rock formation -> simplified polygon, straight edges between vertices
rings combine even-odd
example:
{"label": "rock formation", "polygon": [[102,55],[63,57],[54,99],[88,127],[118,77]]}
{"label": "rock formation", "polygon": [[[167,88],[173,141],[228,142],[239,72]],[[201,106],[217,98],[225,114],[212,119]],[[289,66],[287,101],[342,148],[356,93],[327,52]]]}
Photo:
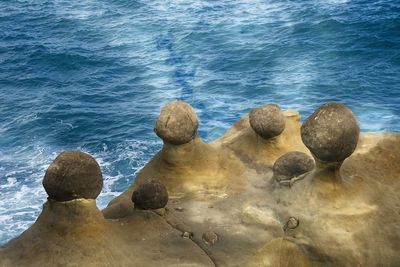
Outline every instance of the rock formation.
{"label": "rock formation", "polygon": [[[400,133],[360,134],[357,121],[350,109],[339,103],[329,103],[320,107],[301,126],[299,113],[290,110],[282,112],[274,105],[256,109],[241,119],[222,137],[209,143],[203,142],[196,132],[198,124],[194,111],[188,104],[179,101],[167,105],[161,112],[155,131],[164,141],[164,146],[140,172],[132,186],[112,201],[102,213],[97,209],[95,202],[101,178],[98,167],[90,156],[76,152],[62,153],[49,168],[43,182],[50,199],[45,203],[42,213],[32,227],[0,249],[0,266],[263,266],[400,266],[400,193]],[[284,120],[284,130],[277,130]],[[281,182],[289,181],[289,186]]]}
{"label": "rock formation", "polygon": [[99,165],[97,164],[96,160],[87,154],[79,151],[68,151],[60,154],[49,167],[47,170],[43,180],[43,185],[50,199],[58,201],[64,201],[81,198],[94,199],[100,194],[103,184],[103,180]]}
{"label": "rock formation", "polygon": [[359,137],[360,131],[357,120],[351,110],[342,104],[338,103],[327,103],[318,108],[304,123],[301,128],[301,133],[302,141],[317,159],[322,162],[341,162],[353,153],[357,145]]}
{"label": "rock formation", "polygon": [[314,162],[312,158],[308,155],[304,153],[296,151],[292,151],[284,155],[277,159],[273,166],[273,173],[275,180],[282,183],[289,182],[294,178],[299,178],[305,174],[313,170],[314,168]]}
{"label": "rock formation", "polygon": [[[251,119],[252,123],[250,123],[250,115],[246,115],[240,120],[222,137],[212,143],[219,142],[234,152],[237,157],[248,167],[255,169],[261,173],[271,169],[270,168],[279,157],[291,151],[297,151],[309,153],[308,149],[304,145],[301,140],[300,133],[300,116],[298,112],[293,110],[289,110],[281,112],[279,106],[273,104],[253,109]],[[269,120],[263,119],[263,115],[271,119],[273,121],[268,125]]]}
{"label": "rock formation", "polygon": [[168,193],[166,188],[163,184],[158,181],[152,180],[139,185],[133,193],[132,196],[132,200],[136,208],[143,209],[157,209],[164,208],[168,201]]}
{"label": "rock formation", "polygon": [[193,108],[188,104],[182,101],[177,100],[170,103],[163,107],[154,129],[155,133],[165,142],[175,145],[180,145],[188,143],[196,137],[197,133],[198,124],[198,120],[195,112]]}
{"label": "rock formation", "polygon": [[360,130],[357,120],[351,110],[343,104],[337,103],[327,103],[318,108],[310,117],[306,119],[304,123],[301,127],[301,137],[304,143],[311,152],[316,162],[316,170],[317,176],[333,176],[330,178],[340,180],[340,168],[344,160],[350,156],[355,150],[359,140]]}
{"label": "rock formation", "polygon": [[[199,266],[213,266],[212,262],[207,255],[189,240],[182,240],[179,231],[173,228],[155,213],[139,209],[135,210],[131,201],[132,214],[118,221],[106,220],[98,209],[93,194],[84,195],[88,190],[103,184],[99,166],[93,158],[85,153],[73,151],[68,151],[60,154],[49,167],[44,178],[44,184],[49,195],[49,200],[44,204],[42,212],[35,223],[19,237],[11,241],[4,247],[0,248],[0,266],[35,266],[39,267],[68,266]],[[79,196],[67,201],[53,200],[50,196],[58,196],[59,189],[64,185]]]}
{"label": "rock formation", "polygon": [[273,105],[268,105],[252,109],[249,115],[249,122],[252,129],[260,136],[265,139],[269,139],[278,136],[282,133],[285,128],[285,119],[281,111],[279,106],[275,104],[271,104]]}

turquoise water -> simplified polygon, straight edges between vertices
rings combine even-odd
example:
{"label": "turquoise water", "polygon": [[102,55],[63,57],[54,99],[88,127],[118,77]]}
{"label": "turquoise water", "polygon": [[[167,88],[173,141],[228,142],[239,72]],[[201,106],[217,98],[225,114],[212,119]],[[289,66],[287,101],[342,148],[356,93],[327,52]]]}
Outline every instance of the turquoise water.
{"label": "turquoise water", "polygon": [[299,110],[304,118],[322,103],[329,101],[344,102],[353,109],[359,120],[363,131],[400,131],[400,2],[396,0],[374,1],[331,0],[297,1],[270,0],[196,1],[70,0],[66,1],[2,0],[0,6],[0,243],[4,243],[19,234],[34,222],[46,198],[41,182],[46,168],[61,150],[78,149],[94,155],[101,165],[105,180],[104,188],[97,202],[101,208],[131,184],[137,172],[162,145],[152,130],[161,106],[174,99],[182,99],[194,105],[201,122],[200,134],[207,142],[222,135],[226,129],[252,107],[274,102],[280,104],[283,109],[293,108]]}

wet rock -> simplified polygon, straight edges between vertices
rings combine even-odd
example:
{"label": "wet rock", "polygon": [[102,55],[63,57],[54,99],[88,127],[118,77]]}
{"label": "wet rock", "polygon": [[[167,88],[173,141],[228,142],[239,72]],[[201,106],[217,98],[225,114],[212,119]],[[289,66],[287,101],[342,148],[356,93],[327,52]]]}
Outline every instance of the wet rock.
{"label": "wet rock", "polygon": [[80,198],[91,199],[96,199],[102,190],[103,182],[102,174],[99,166],[95,159],[86,153],[78,151],[65,151],[58,155],[56,158],[48,168],[43,179],[43,185],[50,199],[57,201],[67,201]]}
{"label": "wet rock", "polygon": [[198,124],[198,120],[195,112],[193,108],[188,104],[182,101],[177,100],[170,103],[163,107],[160,114],[155,126],[154,130],[157,135],[166,142],[175,145],[179,145],[187,143],[194,139],[197,133]]}
{"label": "wet rock", "polygon": [[358,123],[352,111],[344,105],[339,103],[327,103],[318,108],[304,123],[301,128],[301,136],[303,142],[317,159],[323,162],[340,162],[351,155],[354,151],[358,142],[360,131]]}
{"label": "wet rock", "polygon": [[277,160],[273,166],[273,172],[274,176],[277,181],[285,180],[289,180],[292,178],[311,171],[313,170],[315,165],[313,159],[308,155],[304,153],[296,151],[294,151],[285,154],[279,158]]}
{"label": "wet rock", "polygon": [[208,231],[204,233],[203,232],[202,239],[205,243],[205,244],[209,246],[213,246],[218,240],[218,235],[215,233],[211,231]]}
{"label": "wet rock", "polygon": [[164,208],[168,201],[168,193],[166,187],[161,182],[154,180],[149,181],[139,185],[132,195],[132,200],[135,204],[135,208],[144,209],[144,210],[153,209],[151,210],[157,209]]}
{"label": "wet rock", "polygon": [[270,138],[275,137],[281,134],[285,128],[285,120],[279,106],[275,104],[270,104],[272,105],[268,105],[252,109],[249,115],[249,121],[252,128],[257,134],[265,139],[269,139]]}

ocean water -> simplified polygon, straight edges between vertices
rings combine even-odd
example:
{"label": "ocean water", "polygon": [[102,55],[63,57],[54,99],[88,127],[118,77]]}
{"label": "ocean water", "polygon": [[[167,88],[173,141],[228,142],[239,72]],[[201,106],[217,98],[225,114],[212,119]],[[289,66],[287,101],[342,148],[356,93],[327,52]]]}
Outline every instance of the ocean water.
{"label": "ocean water", "polygon": [[283,109],[298,109],[304,119],[317,107],[326,101],[340,101],[351,107],[358,118],[363,131],[400,131],[400,0],[228,0],[224,1],[162,0],[149,1],[119,0],[1,0],[0,5],[0,244],[6,242],[28,228],[36,219],[47,196],[41,184],[46,168],[60,151],[74,149],[83,150],[95,156],[102,168],[105,184],[97,204],[101,208],[130,185],[140,169],[162,145],[152,130],[161,106],[174,99],[183,99],[195,107],[201,123],[199,128],[201,137],[209,141],[221,136],[231,125],[252,107],[270,103],[279,103]]}

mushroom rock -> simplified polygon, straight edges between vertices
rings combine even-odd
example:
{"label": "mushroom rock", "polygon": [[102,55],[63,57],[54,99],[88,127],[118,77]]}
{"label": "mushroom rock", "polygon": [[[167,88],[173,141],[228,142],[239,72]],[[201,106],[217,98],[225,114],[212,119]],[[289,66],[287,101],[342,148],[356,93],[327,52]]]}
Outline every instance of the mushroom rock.
{"label": "mushroom rock", "polygon": [[291,152],[287,153],[282,156],[274,163],[273,168],[273,174],[275,178],[278,182],[290,180],[295,177],[302,175],[311,171],[314,169],[314,160],[308,155],[302,152],[296,151]]}
{"label": "mushroom rock", "polygon": [[[12,266],[56,266],[66,262],[78,262],[78,258],[90,252],[95,247],[100,247],[105,245],[109,230],[101,212],[97,208],[95,199],[101,191],[103,183],[102,175],[99,166],[94,158],[87,154],[79,151],[67,151],[59,154],[47,170],[43,180],[43,185],[49,196],[48,201],[43,205],[43,209],[36,222],[18,238],[13,240],[6,249],[11,251],[8,256]],[[58,251],[63,251],[63,256],[55,256]],[[92,260],[97,263],[102,257]],[[85,265],[87,263],[84,259],[81,264]]]}
{"label": "mushroom rock", "polygon": [[154,130],[157,135],[166,142],[175,145],[180,145],[188,143],[196,137],[197,133],[198,124],[198,120],[195,112],[193,108],[188,104],[182,101],[178,100],[170,103],[163,107],[159,116],[156,122]]}
{"label": "mushroom rock", "polygon": [[119,218],[127,216],[131,211],[131,206],[133,193],[142,184],[150,183],[149,178],[157,180],[164,184],[168,191],[168,195],[174,197],[184,194],[188,194],[210,190],[228,190],[238,191],[243,190],[245,181],[240,177],[245,170],[245,166],[235,155],[232,150],[220,146],[220,144],[206,144],[200,138],[196,138],[190,142],[179,146],[164,143],[163,147],[145,167],[141,169],[136,178],[134,183],[122,194],[115,199],[111,201],[103,212],[106,218]]}
{"label": "mushroom rock", "polygon": [[165,207],[168,201],[168,193],[166,187],[158,181],[152,180],[151,181],[140,184],[132,194],[132,200],[134,203],[136,208],[143,209],[151,209],[153,210],[163,208]]}
{"label": "mushroom rock", "polygon": [[[243,183],[238,177],[244,171],[244,167],[241,161],[237,159],[231,150],[220,146],[220,144],[207,144],[197,135],[198,121],[195,112],[189,104],[178,100],[168,104],[162,109],[159,117],[156,123],[155,130],[158,136],[164,140],[163,148],[155,156],[138,174],[133,185],[126,192],[111,203],[108,206],[103,212],[115,218],[116,214],[127,215],[127,210],[121,210],[121,207],[127,207],[134,190],[141,184],[148,182],[148,177],[151,177],[163,183],[168,190],[169,194],[194,192],[208,189],[226,187],[235,187],[240,189]],[[228,184],[228,179],[233,182]]]}
{"label": "mushroom rock", "polygon": [[[189,241],[183,240],[179,232],[173,228],[158,215],[149,211],[133,210],[129,217],[123,220],[106,220],[101,212],[97,207],[95,199],[98,193],[91,193],[95,190],[85,190],[92,187],[87,181],[92,181],[98,186],[101,173],[95,160],[87,154],[80,152],[62,152],[46,172],[46,189],[51,197],[44,205],[43,209],[37,220],[29,229],[0,249],[0,265],[5,267],[22,266],[44,267],[61,266],[86,266],[90,267],[123,266],[142,266],[146,267],[155,266],[214,266],[212,262],[198,246]],[[159,184],[155,193],[165,192]],[[82,178],[84,182],[76,183],[77,176]],[[78,199],[64,200],[72,197],[78,197]],[[70,194],[74,189],[77,195]],[[62,191],[63,186],[69,190]],[[160,257],[153,256],[161,253]],[[91,178],[85,181],[86,177]]]}
{"label": "mushroom rock", "polygon": [[[400,133],[361,134],[358,144],[350,157],[345,153],[329,158],[324,158],[312,147],[308,150],[301,140],[300,117],[296,111],[284,111],[285,128],[281,134],[273,138],[266,139],[253,131],[248,114],[239,120],[224,136],[206,144],[197,135],[190,141],[180,145],[164,142],[164,146],[138,174],[133,184],[121,195],[110,202],[102,215],[96,206],[95,200],[82,198],[65,201],[49,198],[36,222],[20,236],[0,248],[0,266],[171,266],[386,266],[400,266],[400,226],[398,219],[400,180]],[[280,157],[289,152],[297,151],[311,155],[310,150],[315,158],[316,168],[293,187],[276,186],[273,170],[273,164],[281,161]],[[133,207],[132,200],[133,192],[156,179],[168,189],[169,200],[164,209],[148,210]],[[340,123],[334,120],[328,127],[338,127]],[[301,161],[294,160],[289,166],[288,170]],[[297,170],[285,175],[291,176],[301,172]],[[330,179],[339,172],[341,179]],[[339,115],[337,121],[344,120]]]}
{"label": "mushroom rock", "polygon": [[[326,195],[326,200],[330,199],[329,196],[336,199],[344,196],[344,194],[348,194],[348,197],[354,196],[353,191],[360,187],[353,183],[341,184],[342,178],[340,170],[344,160],[350,156],[355,150],[359,141],[360,131],[357,120],[351,110],[343,104],[337,103],[327,103],[318,108],[310,117],[306,119],[304,123],[301,127],[301,137],[303,142],[310,151],[314,158],[316,163],[316,168],[311,176],[315,177],[314,182],[314,186],[320,185],[318,191]],[[345,188],[354,187],[350,190],[343,190]]]}
{"label": "mushroom rock", "polygon": [[245,116],[235,124],[232,128],[228,130],[227,134],[217,140],[224,146],[234,151],[237,156],[249,167],[261,173],[271,168],[275,161],[284,154],[294,150],[309,153],[307,149],[301,141],[300,136],[300,116],[298,112],[293,110],[288,110],[281,112],[278,105],[273,104],[253,109],[248,116]]}
{"label": "mushroom rock", "polygon": [[360,129],[356,118],[351,110],[343,104],[337,103],[327,103],[318,108],[309,118],[307,118],[301,127],[301,137],[303,142],[312,153],[317,160],[324,162],[341,162],[352,154],[356,148],[359,139]]}
{"label": "mushroom rock", "polygon": [[48,168],[43,179],[43,185],[50,199],[58,201],[65,201],[82,198],[89,199],[95,199],[101,192],[103,184],[103,180],[100,168],[95,159],[86,153],[78,151],[67,151],[61,153]]}
{"label": "mushroom rock", "polygon": [[249,122],[253,130],[260,136],[265,139],[273,138],[281,134],[285,128],[285,120],[284,116],[281,111],[279,106],[276,104],[268,105],[252,109],[249,115]]}

